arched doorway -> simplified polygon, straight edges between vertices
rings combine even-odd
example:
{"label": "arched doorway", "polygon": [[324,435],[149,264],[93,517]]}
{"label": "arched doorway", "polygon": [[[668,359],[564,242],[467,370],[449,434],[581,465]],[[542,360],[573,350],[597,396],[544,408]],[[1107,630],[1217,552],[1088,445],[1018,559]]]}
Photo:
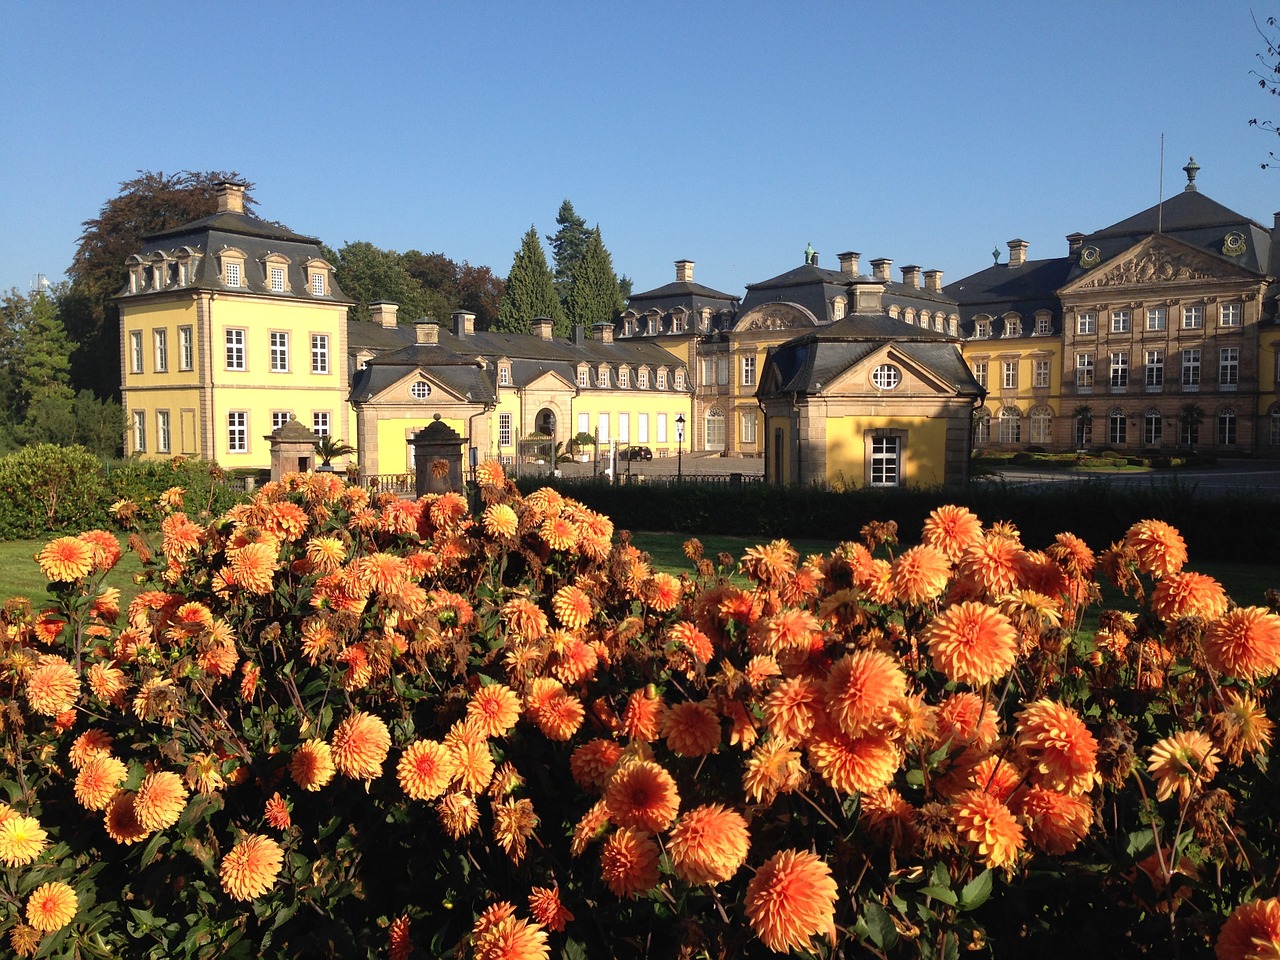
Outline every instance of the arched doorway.
{"label": "arched doorway", "polygon": [[705,419],[704,448],[708,451],[722,452],[726,446],[726,419],[723,411],[713,408],[706,412]]}
{"label": "arched doorway", "polygon": [[538,413],[535,420],[535,428],[537,432],[550,438],[554,443],[556,436],[556,417],[554,411],[548,408],[543,408]]}

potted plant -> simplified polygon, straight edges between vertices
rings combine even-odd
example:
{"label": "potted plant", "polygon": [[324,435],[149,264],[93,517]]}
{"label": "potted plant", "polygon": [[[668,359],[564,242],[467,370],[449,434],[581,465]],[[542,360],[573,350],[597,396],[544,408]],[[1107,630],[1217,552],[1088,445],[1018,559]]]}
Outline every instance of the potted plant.
{"label": "potted plant", "polygon": [[313,446],[320,461],[317,470],[322,471],[333,472],[332,462],[335,458],[352,455],[357,452],[355,447],[330,435],[320,437],[319,441]]}
{"label": "potted plant", "polygon": [[596,443],[596,438],[592,433],[584,431],[576,434],[571,443],[571,444],[578,456],[579,461],[585,463],[592,461],[592,455],[585,452],[584,448],[589,446],[594,447]]}

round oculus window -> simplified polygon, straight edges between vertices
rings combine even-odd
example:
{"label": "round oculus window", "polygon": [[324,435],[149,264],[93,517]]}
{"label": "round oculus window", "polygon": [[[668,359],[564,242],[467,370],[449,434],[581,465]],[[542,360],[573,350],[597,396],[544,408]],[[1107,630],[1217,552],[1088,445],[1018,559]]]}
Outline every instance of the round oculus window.
{"label": "round oculus window", "polygon": [[901,382],[902,376],[900,369],[890,364],[882,364],[874,369],[872,373],[872,383],[878,389],[893,389]]}
{"label": "round oculus window", "polygon": [[430,395],[431,391],[429,384],[424,381],[417,381],[410,387],[411,396],[416,399],[425,399]]}

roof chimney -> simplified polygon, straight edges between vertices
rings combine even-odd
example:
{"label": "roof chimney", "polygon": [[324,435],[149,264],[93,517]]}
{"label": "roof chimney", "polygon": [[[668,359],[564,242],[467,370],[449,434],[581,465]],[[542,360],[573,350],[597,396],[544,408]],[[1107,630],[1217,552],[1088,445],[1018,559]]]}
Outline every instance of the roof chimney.
{"label": "roof chimney", "polygon": [[[853,313],[862,314],[878,315],[884,313],[883,300],[884,287],[882,283],[859,283],[853,287],[855,296]],[[887,264],[892,261],[883,261]]]}
{"label": "roof chimney", "polygon": [[921,268],[917,265],[908,265],[901,268],[902,272],[902,280],[903,284],[914,289],[920,288],[920,276]]}
{"label": "roof chimney", "polygon": [[609,322],[600,322],[592,325],[593,338],[603,343],[608,344],[613,343],[613,337],[614,331],[613,324]]}
{"label": "roof chimney", "polygon": [[585,326],[582,324],[574,324],[572,328],[572,343],[576,346],[582,346],[585,342],[586,338],[585,331]]}
{"label": "roof chimney", "polygon": [[1273,214],[1274,220],[1274,225],[1273,229],[1280,230],[1280,211]]}
{"label": "roof chimney", "polygon": [[453,330],[454,335],[460,338],[468,337],[474,335],[474,328],[475,314],[471,312],[459,309],[452,312]]}
{"label": "roof chimney", "polygon": [[[1079,232],[1074,232],[1066,236],[1069,247],[1069,254],[1073,254],[1078,252],[1082,245],[1086,235]],[[1280,218],[1280,213],[1276,216]],[[1280,220],[1276,221],[1280,224]]]}
{"label": "roof chimney", "polygon": [[684,259],[675,261],[676,277],[676,282],[687,282],[692,283],[694,279],[694,261]]}
{"label": "roof chimney", "polygon": [[377,301],[369,305],[370,320],[387,329],[394,329],[397,325],[398,304],[387,301]]}
{"label": "roof chimney", "polygon": [[924,271],[925,290],[929,292],[938,293],[942,292],[942,283],[943,271],[938,269]]}
{"label": "roof chimney", "polygon": [[838,254],[838,259],[841,273],[850,276],[857,276],[859,268],[860,253],[849,251]]}
{"label": "roof chimney", "polygon": [[1009,255],[1008,267],[1019,267],[1025,264],[1026,260],[1026,255],[1029,245],[1028,241],[1018,239],[1008,241]]}
{"label": "roof chimney", "polygon": [[215,193],[218,212],[244,213],[244,193],[246,188],[245,184],[231,181],[221,181],[215,184]]}
{"label": "roof chimney", "polygon": [[888,283],[891,279],[890,270],[892,259],[886,258],[880,258],[870,261],[873,271],[873,275],[876,280]]}
{"label": "roof chimney", "polygon": [[439,343],[439,323],[432,319],[422,319],[414,322],[415,343],[421,345],[434,345]]}
{"label": "roof chimney", "polygon": [[553,329],[554,323],[552,319],[548,317],[535,317],[531,322],[532,330],[534,334],[544,341],[549,341],[553,339]]}

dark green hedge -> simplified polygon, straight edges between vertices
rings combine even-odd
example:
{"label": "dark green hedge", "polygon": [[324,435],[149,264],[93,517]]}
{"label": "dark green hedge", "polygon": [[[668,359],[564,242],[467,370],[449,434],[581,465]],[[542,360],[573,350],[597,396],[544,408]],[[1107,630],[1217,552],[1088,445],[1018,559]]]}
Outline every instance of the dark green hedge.
{"label": "dark green hedge", "polygon": [[[1072,531],[1096,549],[1106,547],[1136,521],[1149,518],[1163,519],[1180,529],[1194,558],[1280,563],[1280,500],[1261,493],[1204,493],[1192,482],[1172,477],[1165,483],[1134,488],[1096,479],[1032,489],[995,482],[974,483],[962,488],[859,490],[841,493],[820,489],[785,488],[761,484],[729,486],[696,484],[611,486],[598,481],[555,481],[557,487],[613,519],[617,528],[750,537],[839,540],[856,539],[862,526],[872,521],[896,520],[904,540],[917,538],[928,513],[945,503],[969,506],[987,525],[1000,520],[1014,522],[1029,546],[1045,546],[1058,532]],[[530,480],[529,489],[545,484]]]}

